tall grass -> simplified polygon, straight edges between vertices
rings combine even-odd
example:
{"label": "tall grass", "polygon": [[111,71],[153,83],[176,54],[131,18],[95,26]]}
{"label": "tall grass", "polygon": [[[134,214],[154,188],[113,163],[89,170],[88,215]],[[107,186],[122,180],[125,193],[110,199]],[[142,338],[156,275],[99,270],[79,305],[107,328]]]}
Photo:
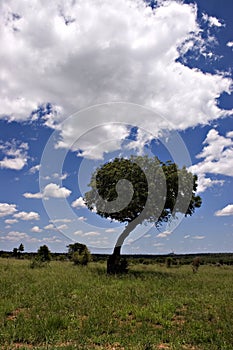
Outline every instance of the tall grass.
{"label": "tall grass", "polygon": [[69,262],[52,262],[46,267],[29,269],[29,261],[9,260],[0,259],[0,342],[2,350],[9,349],[101,349],[118,350],[129,349],[140,350],[169,349],[232,350],[233,306],[233,267],[225,267],[201,266],[197,274],[193,274],[191,266],[184,266],[177,268],[169,268],[153,265],[137,265],[132,267],[127,275],[121,276],[107,276],[105,264],[93,263],[86,267],[74,266]]}

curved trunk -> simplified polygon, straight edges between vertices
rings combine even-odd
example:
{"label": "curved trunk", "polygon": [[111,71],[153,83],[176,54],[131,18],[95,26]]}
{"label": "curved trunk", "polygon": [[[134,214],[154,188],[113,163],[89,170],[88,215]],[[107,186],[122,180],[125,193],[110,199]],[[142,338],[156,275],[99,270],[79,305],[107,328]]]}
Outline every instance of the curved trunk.
{"label": "curved trunk", "polygon": [[125,272],[122,264],[120,260],[120,256],[121,248],[122,247],[125,240],[140,222],[137,218],[130,222],[129,222],[125,229],[123,231],[118,238],[114,248],[113,254],[108,258],[107,265],[107,273],[110,274],[114,274],[122,272]]}

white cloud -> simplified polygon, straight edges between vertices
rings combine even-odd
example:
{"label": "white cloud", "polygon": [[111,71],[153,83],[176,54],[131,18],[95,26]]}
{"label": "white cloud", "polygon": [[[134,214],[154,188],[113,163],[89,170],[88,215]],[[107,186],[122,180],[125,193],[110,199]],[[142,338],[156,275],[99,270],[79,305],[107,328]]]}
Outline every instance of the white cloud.
{"label": "white cloud", "polygon": [[55,198],[67,198],[71,193],[72,192],[68,189],[64,187],[60,187],[59,185],[52,183],[51,183],[47,185],[46,186],[43,191],[43,197],[46,198],[52,197]]}
{"label": "white cloud", "polygon": [[6,224],[11,225],[16,223],[19,221],[16,219],[6,219],[5,222]]}
{"label": "white cloud", "polygon": [[43,194],[39,192],[37,193],[32,194],[34,193],[29,193],[27,192],[22,195],[26,198],[33,199],[31,198],[38,199],[43,198]]}
{"label": "white cloud", "polygon": [[233,41],[229,41],[226,45],[227,45],[227,47],[233,48]]}
{"label": "white cloud", "polygon": [[202,16],[203,19],[206,23],[207,21],[210,27],[216,26],[217,27],[222,27],[223,25],[218,18],[217,18],[213,16],[208,16],[205,12]]}
{"label": "white cloud", "polygon": [[82,236],[83,235],[83,231],[82,230],[78,230],[74,232],[73,235]]}
{"label": "white cloud", "polygon": [[205,236],[199,235],[195,235],[197,236],[193,236],[192,239],[201,240],[205,238]]}
{"label": "white cloud", "polygon": [[165,245],[162,243],[154,243],[153,246],[157,247],[161,247]]}
{"label": "white cloud", "polygon": [[206,175],[201,173],[199,173],[199,175],[197,170],[194,170],[195,174],[198,174],[198,187],[197,192],[199,193],[203,192],[207,189],[216,185],[220,185],[221,186],[223,185],[225,181],[223,180],[216,180],[209,178],[211,177],[206,177]]}
{"label": "white cloud", "polygon": [[17,231],[10,231],[10,233],[9,231],[5,237],[1,237],[2,240],[14,241],[16,242],[20,240],[22,240],[28,238],[28,235],[26,233]]}
{"label": "white cloud", "polygon": [[110,228],[108,229],[106,229],[105,232],[108,233],[112,233],[116,232],[116,229]]}
{"label": "white cloud", "polygon": [[54,243],[58,243],[62,242],[57,236],[54,236],[50,237],[44,237],[41,241],[41,242]]}
{"label": "white cloud", "polygon": [[82,216],[80,216],[80,218],[79,216],[77,220],[80,221],[86,221],[88,219],[86,217]]}
{"label": "white cloud", "polygon": [[17,211],[16,206],[15,204],[4,203],[0,203],[0,217],[8,216],[13,214]]}
{"label": "white cloud", "polygon": [[51,176],[47,176],[43,178],[46,180],[50,180],[53,179],[64,180],[68,177],[68,173],[61,174],[55,173],[54,172]]}
{"label": "white cloud", "polygon": [[49,230],[56,230],[56,228],[53,224],[49,224],[45,226],[44,229]]}
{"label": "white cloud", "polygon": [[82,197],[77,198],[75,201],[72,202],[71,206],[75,208],[86,208],[85,202],[84,201]]}
{"label": "white cloud", "polygon": [[[158,6],[154,11],[142,0],[127,0],[71,1],[64,0],[43,4],[42,0],[35,0],[32,7],[25,2],[10,0],[1,5],[0,20],[0,40],[4,48],[1,52],[1,84],[4,88],[1,93],[0,115],[11,120],[37,119],[37,114],[30,114],[39,104],[45,113],[44,122],[49,126],[59,128],[57,124],[67,116],[82,108],[95,104],[112,101],[125,101],[144,105],[154,108],[172,123],[170,127],[181,130],[200,124],[204,124],[228,114],[218,106],[218,97],[224,92],[230,93],[231,80],[222,73],[210,74],[184,65],[177,60],[188,51],[198,51],[201,55],[205,50],[205,43],[201,37],[201,29],[198,24],[196,6],[172,0],[158,2]],[[120,143],[128,134],[127,127],[117,126],[113,128],[101,128],[81,142],[83,155],[90,158],[101,158],[104,151],[114,150],[120,147]],[[76,140],[76,129],[86,130],[87,125],[80,123],[73,126],[68,123],[61,131],[61,140],[59,145],[66,147]],[[144,120],[146,130],[157,130],[158,126],[156,121]],[[218,27],[222,25],[216,17],[208,16],[209,25]],[[113,141],[94,149],[99,140],[111,139],[119,141]],[[109,123],[116,121],[115,115],[109,115]],[[135,114],[131,122],[134,126],[138,121]],[[98,126],[103,121],[98,115]],[[51,102],[53,107],[46,106],[46,102]],[[21,17],[17,18],[12,13],[17,13]]]}
{"label": "white cloud", "polygon": [[40,215],[36,212],[30,211],[32,212],[27,212],[24,211],[17,213],[13,215],[16,219],[20,219],[26,221],[34,220],[38,220],[40,219]]}
{"label": "white cloud", "polygon": [[69,223],[73,220],[69,219],[63,218],[61,219],[56,219],[52,220],[52,222],[57,223],[58,222]]}
{"label": "white cloud", "polygon": [[69,228],[68,227],[66,224],[61,224],[63,225],[59,225],[57,228],[57,230],[61,230],[61,231]]}
{"label": "white cloud", "polygon": [[172,234],[172,231],[165,231],[160,233],[155,237],[160,238],[165,238],[171,234]]}
{"label": "white cloud", "polygon": [[38,233],[42,232],[42,229],[38,227],[40,226],[34,226],[33,228],[32,226],[31,232]]}
{"label": "white cloud", "polygon": [[83,233],[83,236],[99,236],[100,234],[100,233],[95,231],[91,231],[89,232]]}
{"label": "white cloud", "polygon": [[71,191],[65,187],[61,187],[58,185],[54,183],[49,183],[51,184],[46,185],[42,192],[34,193],[25,193],[22,195],[26,198],[37,198],[35,199],[42,198],[46,199],[51,198],[67,198],[71,193]]}
{"label": "white cloud", "polygon": [[12,140],[11,142],[7,141],[6,143],[0,143],[0,152],[4,153],[4,157],[0,162],[0,168],[3,168],[15,170],[21,170],[27,163],[28,156],[27,154],[28,148],[28,144],[23,142],[17,142],[16,140]]}
{"label": "white cloud", "polygon": [[36,165],[30,168],[29,173],[34,174],[38,171],[39,171],[41,166],[40,165],[39,163],[38,165]]}
{"label": "white cloud", "polygon": [[206,138],[203,143],[205,145],[201,153],[196,156],[196,158],[201,159],[203,158],[203,160],[196,164],[190,167],[189,170],[198,175],[198,192],[202,192],[213,185],[218,184],[222,185],[224,182],[224,180],[214,180],[209,177],[206,177],[206,174],[233,176],[233,169],[232,165],[233,161],[233,132],[231,131],[226,134],[226,137],[219,135],[218,131],[212,128],[208,133]]}
{"label": "white cloud", "polygon": [[190,238],[190,235],[186,235],[185,234],[184,239]]}
{"label": "white cloud", "polygon": [[233,215],[233,204],[230,204],[228,205],[222,209],[215,212],[215,216],[229,216]]}

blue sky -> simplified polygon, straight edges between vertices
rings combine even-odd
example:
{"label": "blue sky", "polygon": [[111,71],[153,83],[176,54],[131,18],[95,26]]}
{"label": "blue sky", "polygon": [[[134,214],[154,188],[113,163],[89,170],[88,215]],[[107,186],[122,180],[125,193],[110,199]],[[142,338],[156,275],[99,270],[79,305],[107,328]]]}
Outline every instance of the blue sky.
{"label": "blue sky", "polygon": [[232,180],[233,172],[232,73],[233,51],[233,5],[231,1],[157,1],[150,5],[142,0],[92,1],[58,1],[44,6],[40,0],[21,2],[12,0],[0,2],[0,40],[2,49],[0,55],[0,184],[0,250],[11,250],[22,242],[26,251],[35,251],[44,243],[53,251],[62,252],[67,251],[66,246],[74,241],[87,244],[92,252],[111,252],[124,225],[100,218],[85,207],[82,197],[87,190],[91,174],[99,165],[118,156],[128,157],[132,154],[156,155],[163,161],[170,159],[198,174],[199,181],[198,190],[203,200],[202,206],[192,217],[186,218],[181,217],[159,230],[152,226],[140,226],[128,238],[123,248],[124,253],[150,254],[204,252],[233,252],[233,217]]}

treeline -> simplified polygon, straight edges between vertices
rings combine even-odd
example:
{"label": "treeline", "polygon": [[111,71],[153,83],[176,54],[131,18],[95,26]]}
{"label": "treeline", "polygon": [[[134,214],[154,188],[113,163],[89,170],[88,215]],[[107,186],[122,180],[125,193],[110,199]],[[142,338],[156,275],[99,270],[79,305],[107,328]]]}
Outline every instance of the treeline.
{"label": "treeline", "polygon": [[[123,259],[127,259],[128,263],[133,265],[136,264],[143,264],[147,265],[152,264],[167,264],[168,260],[171,266],[187,265],[192,264],[194,259],[199,256],[201,266],[202,265],[208,265],[212,264],[225,265],[233,265],[233,253],[203,253],[197,254],[177,254],[155,255],[122,255]],[[34,259],[38,256],[38,252],[26,252],[18,251],[18,255],[15,251],[6,251],[0,250],[0,258],[11,258],[30,259]],[[70,260],[72,253],[78,260],[78,255],[75,250],[77,247],[71,245],[67,252],[62,253],[58,253],[50,252],[51,260],[56,260],[63,261]],[[110,255],[104,254],[91,254],[91,260],[94,262],[106,262],[109,256]],[[86,260],[86,255],[84,255],[84,256]]]}
{"label": "treeline", "polygon": [[134,255],[136,256],[128,255],[123,256],[132,264],[165,264],[169,261],[171,266],[188,265],[193,263],[194,259],[198,257],[201,265],[212,264],[229,265],[233,265],[233,253],[203,253],[197,254],[177,254],[155,255]]}

